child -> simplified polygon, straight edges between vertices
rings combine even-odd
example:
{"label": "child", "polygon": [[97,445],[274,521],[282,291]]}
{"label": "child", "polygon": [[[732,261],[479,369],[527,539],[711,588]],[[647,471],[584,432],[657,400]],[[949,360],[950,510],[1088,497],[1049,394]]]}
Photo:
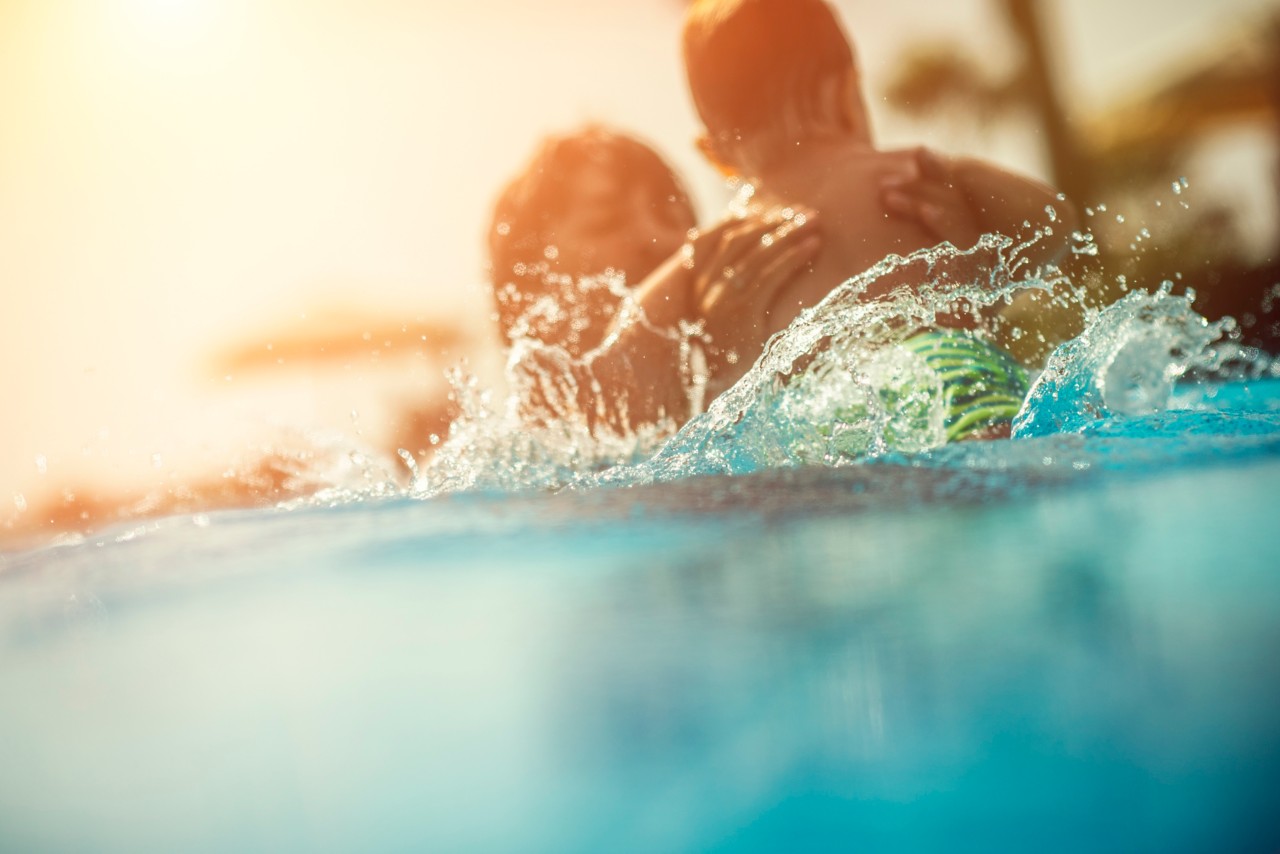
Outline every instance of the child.
{"label": "child", "polygon": [[[802,309],[816,304],[837,286],[892,254],[904,255],[948,241],[958,248],[971,248],[984,233],[998,233],[1026,243],[1039,231],[1052,231],[1023,252],[1032,269],[1061,257],[1074,226],[1074,213],[1049,187],[976,160],[945,157],[923,148],[886,152],[875,147],[851,46],[829,5],[821,0],[696,0],[687,14],[683,35],[686,70],[691,95],[706,131],[698,146],[726,174],[738,177],[751,188],[751,211],[805,208],[821,219],[822,246],[786,282],[763,289],[739,278],[737,302],[732,306],[717,301],[726,289],[695,282],[689,292],[711,341],[722,343],[719,355],[712,349],[712,372],[720,388],[736,381],[755,360],[769,336],[787,327]],[[915,349],[963,349],[976,370],[988,361],[1016,384],[1026,382],[1020,371],[1008,371],[1009,359],[979,338],[942,331],[908,343]],[[952,413],[981,429],[1016,411],[1021,389],[978,388],[978,392],[1002,392],[1006,401],[1002,413]],[[866,298],[876,298],[910,281],[889,276],[871,282]]]}

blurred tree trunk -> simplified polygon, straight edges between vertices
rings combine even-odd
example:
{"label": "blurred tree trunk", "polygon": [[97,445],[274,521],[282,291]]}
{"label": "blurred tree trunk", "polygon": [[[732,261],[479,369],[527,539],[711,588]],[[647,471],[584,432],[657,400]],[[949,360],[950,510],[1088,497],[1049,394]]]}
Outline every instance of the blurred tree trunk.
{"label": "blurred tree trunk", "polygon": [[[1270,95],[1273,111],[1273,138],[1276,142],[1275,161],[1273,167],[1273,179],[1277,209],[1280,209],[1280,11],[1273,14],[1269,22],[1269,39]],[[1273,248],[1275,255],[1268,261],[1275,267],[1280,265],[1280,234],[1276,234]]]}
{"label": "blurred tree trunk", "polygon": [[1054,77],[1050,52],[1046,41],[1043,17],[1043,0],[999,0],[1024,53],[1024,80],[1029,103],[1044,134],[1055,185],[1079,206],[1096,202],[1093,171],[1087,157],[1083,154],[1067,118]]}

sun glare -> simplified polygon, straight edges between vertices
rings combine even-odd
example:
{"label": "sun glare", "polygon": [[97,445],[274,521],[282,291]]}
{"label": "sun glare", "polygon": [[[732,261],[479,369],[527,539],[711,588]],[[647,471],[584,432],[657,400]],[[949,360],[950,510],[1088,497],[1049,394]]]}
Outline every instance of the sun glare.
{"label": "sun glare", "polygon": [[192,17],[200,8],[206,5],[205,0],[128,0],[138,16],[158,23],[175,22]]}
{"label": "sun glare", "polygon": [[211,8],[210,0],[120,0],[122,23],[136,35],[146,39],[155,39],[185,41],[193,37],[207,24]]}

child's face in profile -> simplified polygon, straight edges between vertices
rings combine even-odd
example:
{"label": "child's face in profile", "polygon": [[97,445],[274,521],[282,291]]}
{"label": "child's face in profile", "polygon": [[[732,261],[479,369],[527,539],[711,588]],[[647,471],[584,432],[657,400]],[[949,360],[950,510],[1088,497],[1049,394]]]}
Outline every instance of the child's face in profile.
{"label": "child's face in profile", "polygon": [[586,163],[581,166],[567,182],[562,213],[546,234],[547,261],[554,272],[575,277],[597,275],[610,268],[625,273],[628,284],[634,285],[679,249],[695,222],[692,211],[678,199],[657,198],[642,184],[629,180],[602,164]]}

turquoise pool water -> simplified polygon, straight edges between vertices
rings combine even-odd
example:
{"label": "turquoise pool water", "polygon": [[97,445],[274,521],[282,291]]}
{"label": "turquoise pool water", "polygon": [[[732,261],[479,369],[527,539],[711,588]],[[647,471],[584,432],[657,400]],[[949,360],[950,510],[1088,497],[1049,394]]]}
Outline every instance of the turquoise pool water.
{"label": "turquoise pool water", "polygon": [[616,851],[693,850],[1271,850],[1280,845],[1280,565],[1272,530],[1280,516],[1280,381],[1180,386],[1178,408],[1140,416],[1097,418],[1066,433],[886,455],[845,467],[793,467],[552,494],[473,493],[296,510],[177,518],[0,560],[0,849],[127,851],[325,850]]}

